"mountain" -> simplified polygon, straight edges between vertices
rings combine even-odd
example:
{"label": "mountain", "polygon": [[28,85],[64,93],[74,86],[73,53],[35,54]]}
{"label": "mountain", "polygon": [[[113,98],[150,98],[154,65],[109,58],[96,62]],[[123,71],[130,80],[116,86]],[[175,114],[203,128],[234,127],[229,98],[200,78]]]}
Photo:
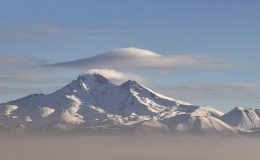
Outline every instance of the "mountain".
{"label": "mountain", "polygon": [[[123,133],[127,132],[131,133],[150,134],[154,133],[173,134],[213,134],[239,134],[239,129],[235,127],[236,123],[228,120],[228,117],[236,117],[238,113],[228,115],[208,106],[197,106],[175,99],[164,96],[153,91],[143,86],[137,82],[129,80],[120,85],[116,85],[101,75],[97,74],[88,74],[86,75],[81,75],[69,84],[53,93],[49,94],[35,94],[16,100],[5,103],[0,105],[0,126],[6,130],[20,133],[49,131],[70,132],[78,132]],[[259,116],[259,110],[256,110],[256,114]],[[253,127],[257,127],[255,120]]]}
{"label": "mountain", "polygon": [[260,111],[259,109],[247,108],[236,107],[236,108],[227,113],[221,117],[222,120],[232,126],[235,127],[243,129],[251,129],[260,128]]}

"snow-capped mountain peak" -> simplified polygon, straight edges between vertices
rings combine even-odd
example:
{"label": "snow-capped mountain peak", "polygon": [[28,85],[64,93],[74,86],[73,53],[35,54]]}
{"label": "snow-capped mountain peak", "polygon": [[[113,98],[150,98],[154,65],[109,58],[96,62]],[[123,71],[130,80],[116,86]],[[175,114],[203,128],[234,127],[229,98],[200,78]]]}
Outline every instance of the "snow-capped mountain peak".
{"label": "snow-capped mountain peak", "polygon": [[130,88],[139,87],[140,89],[141,85],[139,83],[134,80],[129,80],[125,82],[120,85],[120,87],[124,88],[125,87]]}
{"label": "snow-capped mountain peak", "polygon": [[235,108],[221,117],[221,119],[232,126],[245,129],[258,128],[260,128],[260,113],[258,109],[248,108],[237,107]]}
{"label": "snow-capped mountain peak", "polygon": [[225,115],[221,112],[209,106],[198,106],[159,94],[145,87],[141,84],[133,80],[129,80],[119,85],[114,84],[103,76],[99,74],[87,74],[80,76],[69,84],[51,94],[36,94],[2,104],[0,104],[0,129],[2,124],[13,130],[21,129],[26,131],[37,130],[44,128],[49,128],[67,131],[78,129],[83,130],[102,128],[115,128],[119,131],[126,129],[148,131],[155,130],[157,131],[161,129],[165,132],[206,133],[221,133],[238,134],[236,127],[251,128],[260,127],[259,119],[260,111],[255,109],[249,109],[237,108]]}
{"label": "snow-capped mountain peak", "polygon": [[111,81],[107,79],[103,76],[99,74],[86,74],[78,76],[77,81],[79,81],[87,83],[93,83],[91,84],[96,83],[97,83],[105,85],[112,84],[112,82]]}

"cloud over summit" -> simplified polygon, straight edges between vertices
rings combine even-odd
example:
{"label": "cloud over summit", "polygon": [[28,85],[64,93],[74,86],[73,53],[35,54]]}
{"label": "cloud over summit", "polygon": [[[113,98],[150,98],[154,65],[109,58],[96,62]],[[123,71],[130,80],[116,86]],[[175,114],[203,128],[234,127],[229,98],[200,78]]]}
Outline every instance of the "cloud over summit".
{"label": "cloud over summit", "polygon": [[113,82],[118,83],[122,83],[128,80],[135,80],[142,83],[147,83],[148,81],[147,82],[147,77],[131,73],[126,73],[122,72],[112,69],[107,69],[103,68],[105,69],[91,69],[86,72],[90,74],[97,73],[95,74],[100,74],[111,80],[113,80]]}

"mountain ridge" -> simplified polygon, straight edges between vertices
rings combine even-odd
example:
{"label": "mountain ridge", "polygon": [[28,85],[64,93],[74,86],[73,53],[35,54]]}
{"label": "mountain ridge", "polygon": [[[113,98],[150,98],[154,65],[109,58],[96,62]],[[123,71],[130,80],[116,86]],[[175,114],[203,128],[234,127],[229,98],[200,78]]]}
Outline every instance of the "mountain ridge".
{"label": "mountain ridge", "polygon": [[102,128],[107,130],[116,128],[119,132],[134,131],[144,133],[145,131],[149,133],[156,131],[168,132],[172,134],[178,133],[199,134],[229,134],[236,135],[244,130],[257,130],[260,126],[258,122],[260,113],[256,108],[255,113],[250,117],[253,124],[248,126],[244,125],[238,125],[232,122],[233,117],[237,117],[238,121],[245,121],[245,124],[249,124],[248,120],[244,117],[248,114],[237,115],[238,113],[231,114],[227,113],[225,114],[209,106],[198,106],[159,94],[147,88],[133,80],[129,80],[119,85],[114,84],[103,76],[99,74],[87,74],[78,76],[78,78],[60,89],[50,94],[35,94],[19,99],[0,104],[0,123],[9,128],[14,132],[21,131],[26,133],[38,130],[41,128],[50,128],[57,130],[69,132],[75,130],[84,130]]}

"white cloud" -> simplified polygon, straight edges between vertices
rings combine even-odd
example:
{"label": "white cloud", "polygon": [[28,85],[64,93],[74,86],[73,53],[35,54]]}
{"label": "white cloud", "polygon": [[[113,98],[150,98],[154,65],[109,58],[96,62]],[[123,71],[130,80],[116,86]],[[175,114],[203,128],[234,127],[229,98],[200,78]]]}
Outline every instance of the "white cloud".
{"label": "white cloud", "polygon": [[124,73],[111,69],[91,69],[87,72],[91,74],[95,73],[100,74],[106,77],[107,78],[112,79],[121,80],[126,78],[126,75]]}
{"label": "white cloud", "polygon": [[221,59],[204,56],[194,55],[182,55],[166,56],[147,50],[135,48],[123,48],[119,49],[116,49],[112,51],[92,57],[77,60],[47,65],[47,67],[58,67],[71,68],[83,70],[94,68],[110,68],[119,69],[123,68],[132,69],[138,68],[153,69],[186,69],[203,68],[201,69],[208,68],[223,68],[233,66],[230,64],[224,63]]}
{"label": "white cloud", "polygon": [[116,83],[120,83],[124,82],[128,80],[135,80],[139,82],[145,84],[143,83],[147,83],[147,81],[146,77],[135,74],[129,73],[125,73],[112,69],[91,69],[86,72],[92,74],[95,73],[100,74],[109,79],[115,82]]}

